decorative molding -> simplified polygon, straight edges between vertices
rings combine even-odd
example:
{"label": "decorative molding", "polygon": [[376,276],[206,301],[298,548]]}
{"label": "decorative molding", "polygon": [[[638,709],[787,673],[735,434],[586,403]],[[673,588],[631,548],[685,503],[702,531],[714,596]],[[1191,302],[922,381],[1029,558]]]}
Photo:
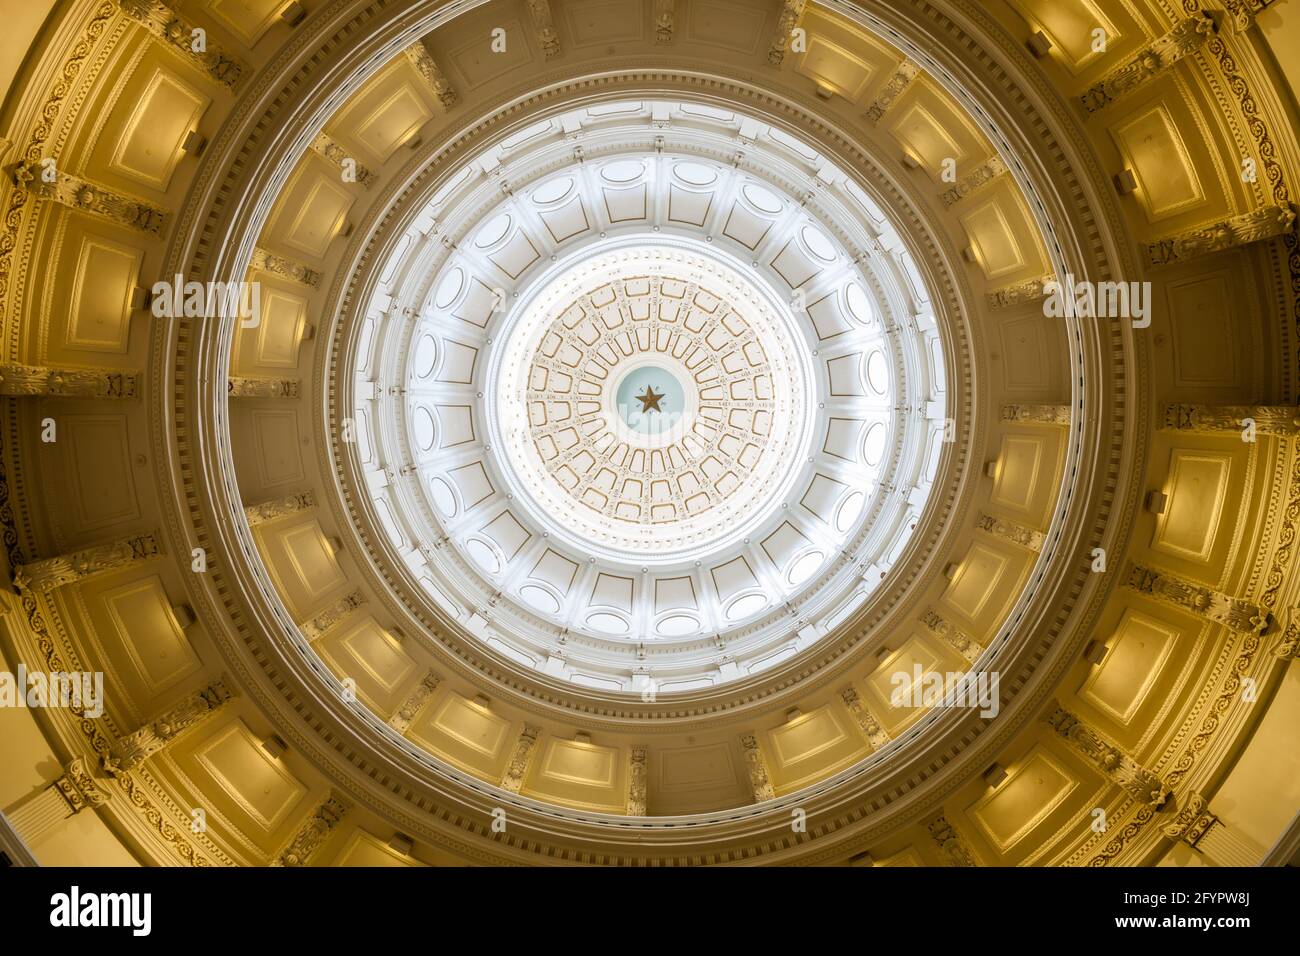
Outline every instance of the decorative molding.
{"label": "decorative molding", "polygon": [[1035,552],[1041,551],[1045,538],[1044,533],[1014,522],[985,513],[980,513],[976,520],[976,527],[989,534],[1012,542]]}
{"label": "decorative molding", "polygon": [[775,67],[781,67],[789,46],[792,33],[804,12],[807,0],[782,0],[775,34],[769,46],[767,57],[768,63]]}
{"label": "decorative molding", "polygon": [[946,858],[946,865],[954,867],[977,867],[975,858],[969,847],[943,814],[926,824],[926,828]]}
{"label": "decorative molding", "polygon": [[664,44],[672,42],[675,28],[675,0],[654,0],[655,39],[657,43]]}
{"label": "decorative molding", "polygon": [[294,260],[274,254],[260,248],[255,248],[249,268],[262,271],[313,287],[318,287],[323,277],[320,272]]}
{"label": "decorative molding", "polygon": [[911,84],[921,72],[919,65],[905,58],[896,68],[865,113],[866,118],[873,124],[877,124],[894,104],[898,98]]}
{"label": "decorative molding", "polygon": [[755,803],[760,803],[775,798],[775,792],[770,780],[761,750],[754,734],[743,734],[740,739]]}
{"label": "decorative molding", "polygon": [[1201,617],[1241,633],[1263,634],[1272,623],[1272,616],[1266,609],[1244,600],[1227,595],[1203,585],[1186,580],[1168,572],[1129,562],[1124,573],[1123,585],[1189,611]]}
{"label": "decorative molding", "polygon": [[1292,437],[1300,434],[1300,406],[1219,406],[1173,403],[1164,405],[1163,429],[1205,433],[1243,433],[1246,419],[1254,421],[1256,433]]}
{"label": "decorative molding", "polygon": [[65,369],[9,363],[0,365],[0,395],[15,397],[49,396],[112,399],[138,398],[140,377],[136,372],[111,369]]}
{"label": "decorative molding", "polygon": [[506,790],[515,793],[519,793],[523,784],[531,757],[542,729],[534,725],[525,724],[516,743],[500,785]]}
{"label": "decorative molding", "polygon": [[942,194],[941,199],[945,206],[949,207],[965,198],[973,192],[1007,172],[1007,166],[1000,156],[995,155],[979,166],[972,172]]}
{"label": "decorative molding", "polygon": [[635,745],[630,749],[629,768],[629,787],[626,813],[630,816],[647,816],[648,751],[645,745]]}
{"label": "decorative molding", "polygon": [[274,499],[245,507],[245,516],[251,527],[277,518],[310,510],[316,506],[315,494],[311,490]]}
{"label": "decorative molding", "polygon": [[1224,8],[1229,15],[1230,23],[1235,32],[1245,32],[1255,25],[1257,15],[1272,4],[1276,0],[1222,0]]}
{"label": "decorative molding", "polygon": [[287,846],[276,858],[272,865],[279,867],[300,867],[306,865],[312,856],[324,843],[330,834],[350,809],[350,805],[337,793],[331,790],[327,797],[312,813],[295,834]]}
{"label": "decorative molding", "polygon": [[1170,839],[1183,841],[1193,848],[1219,819],[1209,809],[1207,800],[1200,793],[1193,792],[1188,794],[1186,804],[1180,808],[1173,822],[1167,824],[1162,827],[1163,834]]}
{"label": "decorative molding", "polygon": [[561,50],[558,35],[554,25],[551,9],[548,0],[525,0],[534,27],[537,39],[543,51],[545,60],[553,59],[561,54]]}
{"label": "decorative molding", "polygon": [[99,787],[91,773],[84,759],[77,757],[65,764],[65,773],[54,781],[51,786],[56,790],[66,803],[70,814],[75,814],[86,808],[94,808],[102,806],[108,802],[109,795]]}
{"label": "decorative molding", "polygon": [[403,52],[445,109],[449,110],[458,104],[458,95],[422,41],[417,41],[406,48]]}
{"label": "decorative molding", "polygon": [[854,687],[846,687],[841,690],[840,695],[844,703],[853,715],[863,733],[867,738],[873,749],[879,749],[889,743],[890,738],[877,719],[869,711]]}
{"label": "decorative molding", "polygon": [[13,175],[16,188],[28,191],[37,198],[49,200],[65,206],[153,236],[160,236],[168,213],[162,208],[144,200],[114,191],[77,176],[56,169],[53,182],[45,180],[46,171],[39,162],[16,165]]}
{"label": "decorative molding", "polygon": [[1068,426],[1070,422],[1070,407],[1066,405],[1026,404],[1009,404],[1002,407],[999,420],[1006,423],[1031,424],[1040,424]]}
{"label": "decorative molding", "polygon": [[315,642],[333,627],[349,616],[367,601],[362,591],[357,589],[339,599],[307,621],[301,624],[301,631],[308,642]]}
{"label": "decorative molding", "polygon": [[1296,215],[1290,204],[1277,203],[1260,207],[1244,213],[1145,244],[1146,260],[1150,266],[1160,266],[1192,259],[1230,249],[1285,236],[1293,232]]}
{"label": "decorative molding", "polygon": [[189,60],[216,81],[233,90],[248,69],[245,63],[210,42],[205,43],[206,49],[201,52],[194,50],[194,26],[186,19],[159,0],[116,0],[124,14],[142,27],[155,39]]}
{"label": "decorative molding", "polygon": [[1029,280],[995,290],[986,294],[986,301],[990,309],[999,310],[1042,300],[1048,295],[1047,287],[1057,281],[1054,273],[1049,273],[1038,278]]}
{"label": "decorative molding", "polygon": [[426,674],[389,719],[388,724],[403,735],[415,721],[423,709],[429,702],[440,683],[440,678],[431,671]]}
{"label": "decorative molding", "polygon": [[351,160],[355,165],[354,169],[356,181],[367,187],[371,186],[375,180],[375,174],[348,153],[346,149],[322,131],[316,137],[311,144],[310,149],[314,152],[342,169],[346,160]]}
{"label": "decorative molding", "polygon": [[945,619],[932,608],[928,608],[922,615],[921,620],[929,630],[941,638],[961,654],[967,661],[972,663],[978,659],[983,650],[982,645],[973,637]]}
{"label": "decorative molding", "polygon": [[149,723],[120,740],[112,753],[103,755],[101,760],[104,770],[115,776],[128,772],[165,747],[178,735],[209,717],[235,696],[223,678],[186,696],[183,700]]}
{"label": "decorative molding", "polygon": [[255,377],[239,377],[231,376],[228,381],[228,395],[232,398],[287,398],[298,399],[300,392],[300,380],[274,379]]}
{"label": "decorative molding", "polygon": [[1140,802],[1158,809],[1166,802],[1171,794],[1169,786],[1156,774],[1144,768],[1135,760],[1074,714],[1057,705],[1044,716],[1044,721],[1055,729],[1058,734],[1095,765],[1114,783],[1129,793]]}
{"label": "decorative molding", "polygon": [[1178,22],[1174,27],[1088,89],[1080,98],[1086,113],[1093,113],[1135,91],[1201,47],[1214,29],[1214,21],[1207,12]]}
{"label": "decorative molding", "polygon": [[93,575],[123,567],[133,562],[147,560],[161,554],[157,532],[150,532],[54,557],[30,562],[16,566],[14,570],[14,584],[20,590],[42,594]]}

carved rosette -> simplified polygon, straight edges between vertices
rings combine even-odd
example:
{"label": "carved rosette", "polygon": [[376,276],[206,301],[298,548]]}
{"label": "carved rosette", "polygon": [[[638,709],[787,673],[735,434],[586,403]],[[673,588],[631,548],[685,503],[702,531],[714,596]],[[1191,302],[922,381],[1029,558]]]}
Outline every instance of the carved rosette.
{"label": "carved rosette", "polygon": [[756,737],[752,734],[744,734],[740,739],[755,802],[761,802],[774,799],[775,793],[769,778]]}
{"label": "carved rosette", "polygon": [[978,167],[970,174],[942,194],[941,199],[946,206],[950,206],[963,199],[982,186],[1008,171],[1004,161],[998,156],[994,156]]}
{"label": "carved rosette", "polygon": [[1166,572],[1130,563],[1124,577],[1124,585],[1190,611],[1202,617],[1241,633],[1263,634],[1271,624],[1271,616],[1267,610],[1247,601],[1226,595],[1200,584],[1184,580]]}
{"label": "carved rosette", "polygon": [[259,248],[254,250],[250,268],[268,273],[316,288],[323,278],[320,272],[298,262],[266,251]]}
{"label": "carved rosette", "polygon": [[992,291],[986,294],[986,301],[991,309],[1004,309],[1027,303],[1039,301],[1047,297],[1047,288],[1057,282],[1055,274],[1046,274],[1044,276]]}
{"label": "carved rosette", "polygon": [[166,211],[144,200],[122,194],[61,171],[57,172],[53,182],[46,182],[41,164],[29,164],[15,169],[15,183],[39,197],[56,202],[73,209],[103,218],[117,224],[156,236],[160,235],[167,216]]}
{"label": "carved rosette", "polygon": [[1070,409],[1067,405],[1010,404],[1002,407],[1000,419],[1004,422],[1031,424],[1068,425],[1070,421]]}
{"label": "carved rosette", "polygon": [[331,792],[327,798],[320,804],[293,837],[288,845],[277,857],[272,865],[280,867],[303,867],[324,842],[349,810],[349,804],[337,793]]}
{"label": "carved rosette", "polygon": [[526,723],[516,744],[500,786],[511,792],[518,793],[522,787],[530,758],[540,732],[540,728]]}
{"label": "carved rosette", "polygon": [[1256,433],[1293,437],[1300,434],[1300,406],[1216,406],[1174,403],[1164,405],[1163,429],[1206,433],[1243,432],[1248,421],[1253,422]]}
{"label": "carved rosette", "polygon": [[438,65],[422,42],[418,41],[403,50],[406,56],[445,109],[450,110],[458,103],[458,95]]}
{"label": "carved rosette", "polygon": [[782,0],[782,6],[779,14],[775,35],[769,47],[767,58],[770,65],[778,67],[782,65],[785,56],[790,44],[791,35],[804,11],[806,4],[806,0]]}
{"label": "carved rosette", "polygon": [[628,816],[647,816],[648,771],[647,766],[648,751],[646,747],[638,745],[631,748],[629,772],[629,789],[627,809]]}
{"label": "carved rosette", "polygon": [[175,737],[210,716],[234,696],[224,680],[219,679],[208,686],[191,694],[152,722],[120,740],[112,754],[103,756],[104,768],[113,775],[128,772],[162,749]]}
{"label": "carved rosette", "polygon": [[1080,97],[1086,112],[1092,113],[1136,90],[1200,47],[1214,30],[1214,22],[1207,14],[1185,19],[1094,85]]}
{"label": "carved rosette", "polygon": [[538,41],[543,51],[545,59],[552,59],[560,55],[561,51],[558,34],[554,26],[552,14],[548,0],[526,0],[531,20],[535,29]]}
{"label": "carved rosette", "polygon": [[1146,257],[1150,265],[1159,266],[1188,260],[1256,242],[1277,238],[1290,233],[1294,228],[1296,213],[1288,203],[1264,206],[1240,215],[1193,229],[1187,232],[1161,239],[1146,245]]}
{"label": "carved rosette", "polygon": [[873,715],[868,711],[855,688],[848,687],[841,690],[841,698],[854,717],[860,728],[874,749],[878,749],[888,744],[890,738]]}
{"label": "carved rosette", "polygon": [[228,396],[232,398],[298,398],[300,393],[300,380],[273,379],[252,377],[230,377],[228,381]]}
{"label": "carved rosette", "polygon": [[879,122],[901,94],[907,89],[920,73],[920,67],[909,60],[903,60],[898,66],[866,112],[866,118],[874,124]]}
{"label": "carved rosette", "polygon": [[256,525],[277,518],[305,511],[315,507],[316,501],[313,492],[309,491],[274,499],[245,507],[245,515],[250,525]]}
{"label": "carved rosette", "polygon": [[1155,774],[1141,766],[1133,759],[1076,716],[1058,705],[1043,718],[1064,739],[1099,768],[1115,783],[1143,804],[1158,808],[1166,802],[1171,794],[1169,787]]}
{"label": "carved rosette", "polygon": [[228,88],[234,88],[248,68],[244,63],[209,42],[200,50],[195,50],[195,32],[192,24],[159,0],[117,0],[124,14],[139,24],[154,37],[182,55]]}
{"label": "carved rosette", "polygon": [[136,398],[139,394],[139,377],[138,373],[107,369],[63,369],[17,364],[2,364],[0,368],[0,395],[17,397],[34,396],[105,398],[109,399]]}
{"label": "carved rosette", "polygon": [[974,855],[957,832],[947,820],[945,816],[941,815],[927,825],[927,829],[943,853],[949,866],[960,867],[976,867]]}
{"label": "carved rosette", "polygon": [[389,724],[400,733],[405,733],[432,697],[440,683],[440,678],[432,672],[428,672],[403,702],[389,720]]}
{"label": "carved rosette", "polygon": [[1011,521],[982,512],[976,520],[976,527],[987,533],[1034,551],[1041,550],[1045,537],[1043,533]]}
{"label": "carved rosette", "polygon": [[337,624],[347,618],[365,602],[365,595],[359,590],[355,590],[338,600],[306,622],[301,625],[301,629],[308,642],[316,641]]}
{"label": "carved rosette", "polygon": [[672,42],[675,26],[675,17],[674,10],[675,0],[654,0],[654,14],[656,37],[656,42],[665,44]]}
{"label": "carved rosette", "polygon": [[948,621],[931,608],[926,610],[921,619],[927,628],[959,652],[967,661],[972,663],[978,659],[983,649],[977,640]]}
{"label": "carved rosette", "polygon": [[132,562],[146,560],[161,553],[155,533],[147,533],[85,549],[69,554],[19,565],[14,569],[14,583],[17,588],[38,593],[47,593],[56,588],[98,573],[123,567]]}

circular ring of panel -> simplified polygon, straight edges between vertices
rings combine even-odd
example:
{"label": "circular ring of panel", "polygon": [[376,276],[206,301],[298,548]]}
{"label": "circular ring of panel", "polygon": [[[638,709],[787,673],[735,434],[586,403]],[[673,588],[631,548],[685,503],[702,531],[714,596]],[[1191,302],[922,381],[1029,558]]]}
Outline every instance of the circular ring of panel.
{"label": "circular ring of panel", "polygon": [[813,429],[810,352],[786,307],[720,256],[697,253],[679,239],[673,245],[652,235],[621,240],[612,251],[566,257],[536,296],[506,319],[508,343],[490,364],[487,416],[492,435],[506,450],[501,464],[513,491],[532,505],[534,518],[568,546],[596,558],[658,569],[718,553],[763,519],[797,473],[795,459],[806,456]]}
{"label": "circular ring of panel", "polygon": [[[440,186],[392,249],[357,340],[354,408],[362,459],[379,522],[428,598],[503,656],[579,685],[615,691],[670,693],[710,688],[772,666],[818,641],[872,597],[904,554],[940,465],[947,402],[940,332],[918,270],[880,208],[846,172],[804,143],[755,117],[690,103],[635,101],[588,107],[535,124],[484,150]],[[608,355],[602,369],[609,380],[569,413],[588,424],[560,454],[557,422],[537,410],[576,384],[533,376],[566,347],[576,363],[619,341],[613,318],[630,327],[645,321],[644,347]],[[722,406],[670,344],[651,346],[651,325],[671,333],[662,305],[684,287],[693,287],[687,341],[710,345],[718,375],[742,385]],[[721,423],[707,443],[693,428],[649,434],[643,420],[620,412],[617,393],[627,375],[640,396],[679,393],[690,424]],[[649,454],[633,468],[630,455],[684,443],[689,432],[697,442],[659,489]]]}

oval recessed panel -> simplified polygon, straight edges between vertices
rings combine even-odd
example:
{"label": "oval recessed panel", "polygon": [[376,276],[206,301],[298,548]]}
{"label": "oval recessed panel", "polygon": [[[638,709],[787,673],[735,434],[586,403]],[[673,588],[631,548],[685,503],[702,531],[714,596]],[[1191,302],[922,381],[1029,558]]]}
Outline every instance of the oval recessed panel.
{"label": "oval recessed panel", "polygon": [[474,244],[480,248],[487,248],[495,245],[505,238],[511,228],[512,220],[509,214],[501,213],[482,228]]}
{"label": "oval recessed panel", "polygon": [[656,627],[656,632],[663,636],[673,637],[686,635],[696,632],[699,628],[699,623],[694,619],[685,615],[672,615],[660,621]]}
{"label": "oval recessed panel", "polygon": [[706,186],[716,182],[718,175],[712,168],[696,163],[683,162],[676,165],[674,171],[680,180],[694,186]]}
{"label": "oval recessed panel", "polygon": [[600,612],[591,615],[586,618],[586,625],[592,629],[607,634],[625,634],[628,630],[628,623],[621,618],[612,614]]}
{"label": "oval recessed panel", "polygon": [[888,430],[883,422],[875,422],[867,430],[864,442],[864,459],[869,466],[878,466],[882,459]]}
{"label": "oval recessed panel", "polygon": [[737,599],[729,605],[726,611],[726,617],[733,621],[743,619],[761,611],[767,605],[767,599],[761,594],[750,594]]}
{"label": "oval recessed panel", "polygon": [[459,267],[454,267],[445,277],[439,286],[435,298],[435,305],[439,308],[448,308],[460,294],[465,282],[465,271]]}
{"label": "oval recessed panel", "polygon": [[870,299],[860,285],[851,282],[845,289],[845,300],[848,311],[854,320],[864,325],[874,324],[875,311]]}
{"label": "oval recessed panel", "polygon": [[544,613],[553,614],[558,612],[561,606],[559,600],[548,591],[535,585],[525,585],[519,590],[520,597],[533,608]]}
{"label": "oval recessed panel", "polygon": [[534,191],[532,195],[534,202],[545,205],[557,202],[567,196],[573,188],[573,180],[568,177],[560,177],[544,184]]}
{"label": "oval recessed panel", "polygon": [[493,575],[497,574],[500,569],[500,564],[494,551],[483,542],[477,539],[471,539],[466,542],[465,549],[466,553],[486,572]]}
{"label": "oval recessed panel", "polygon": [[760,186],[750,183],[743,186],[742,191],[745,198],[753,207],[761,212],[774,215],[780,212],[783,207],[783,203],[775,194]]}
{"label": "oval recessed panel", "polygon": [[435,426],[432,414],[428,408],[423,406],[417,406],[412,416],[412,421],[416,444],[420,450],[427,451],[433,447],[435,436]]}
{"label": "oval recessed panel", "polygon": [[633,182],[643,174],[644,168],[642,164],[636,161],[625,160],[607,164],[601,171],[601,177],[608,182],[622,184]]}
{"label": "oval recessed panel", "polygon": [[889,382],[888,366],[884,353],[879,350],[873,350],[868,357],[866,365],[868,382],[873,391],[880,395],[886,394]]}
{"label": "oval recessed panel", "polygon": [[413,371],[416,378],[427,378],[432,374],[437,356],[436,341],[432,335],[426,334],[421,336],[415,347],[413,363]]}
{"label": "oval recessed panel", "polygon": [[842,533],[847,533],[853,526],[861,514],[865,501],[865,495],[860,492],[853,492],[846,497],[836,510],[835,519],[836,530]]}
{"label": "oval recessed panel", "polygon": [[831,262],[835,260],[836,256],[835,248],[828,238],[820,230],[809,227],[804,227],[801,232],[802,237],[810,252],[817,258],[824,262]]}
{"label": "oval recessed panel", "polygon": [[435,477],[429,480],[430,495],[437,509],[446,517],[454,516],[458,509],[455,496],[447,482],[440,478]]}

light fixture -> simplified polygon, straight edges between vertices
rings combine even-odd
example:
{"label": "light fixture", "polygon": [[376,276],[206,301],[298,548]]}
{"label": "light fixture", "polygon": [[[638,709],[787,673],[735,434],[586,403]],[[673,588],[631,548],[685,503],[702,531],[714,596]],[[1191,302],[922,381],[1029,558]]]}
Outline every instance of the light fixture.
{"label": "light fixture", "polygon": [[959,568],[959,564],[955,562],[950,562],[945,567],[943,572],[945,577],[951,580],[955,577]]}
{"label": "light fixture", "polygon": [[273,734],[262,741],[261,745],[264,751],[273,759],[280,759],[287,751],[287,744],[279,735]]}
{"label": "light fixture", "polygon": [[1047,56],[1052,48],[1052,44],[1049,38],[1041,31],[1036,31],[1027,39],[1027,46],[1029,50],[1035,57],[1040,59]]}
{"label": "light fixture", "polygon": [[1126,168],[1114,176],[1114,185],[1120,195],[1127,195],[1136,191],[1138,187],[1138,182],[1135,174],[1132,169]]}
{"label": "light fixture", "polygon": [[1146,495],[1145,506],[1146,510],[1154,514],[1159,515],[1164,514],[1167,508],[1168,498],[1167,494],[1159,490],[1153,490]]}
{"label": "light fixture", "polygon": [[579,732],[575,733],[574,740],[575,742],[583,744],[590,744],[591,738],[589,733],[580,730]]}
{"label": "light fixture", "polygon": [[1086,660],[1095,665],[1099,665],[1104,659],[1110,648],[1100,641],[1092,640],[1087,643],[1084,649],[1083,655]]}
{"label": "light fixture", "polygon": [[995,763],[983,772],[983,778],[990,787],[996,788],[1007,778],[1008,774],[1005,768],[1001,764]]}
{"label": "light fixture", "polygon": [[201,154],[206,145],[207,141],[203,135],[196,130],[190,130],[186,135],[182,143],[182,149],[187,153],[193,156],[197,156]]}
{"label": "light fixture", "polygon": [[171,607],[171,611],[172,615],[179,627],[183,630],[195,622],[195,616],[191,608],[188,604],[178,604]]}
{"label": "light fixture", "polygon": [[914,170],[921,168],[921,161],[909,152],[903,152],[901,159],[903,165],[909,169]]}
{"label": "light fixture", "polygon": [[404,833],[396,832],[390,840],[388,845],[390,849],[402,856],[410,856],[414,846],[414,839]]}
{"label": "light fixture", "polygon": [[802,711],[797,707],[792,707],[785,712],[785,721],[788,723],[793,721],[802,715]]}
{"label": "light fixture", "polygon": [[991,460],[986,463],[984,471],[987,477],[996,478],[998,471],[998,462],[995,460]]}
{"label": "light fixture", "polygon": [[279,17],[291,27],[297,26],[306,17],[306,11],[298,1],[294,0],[280,11]]}

